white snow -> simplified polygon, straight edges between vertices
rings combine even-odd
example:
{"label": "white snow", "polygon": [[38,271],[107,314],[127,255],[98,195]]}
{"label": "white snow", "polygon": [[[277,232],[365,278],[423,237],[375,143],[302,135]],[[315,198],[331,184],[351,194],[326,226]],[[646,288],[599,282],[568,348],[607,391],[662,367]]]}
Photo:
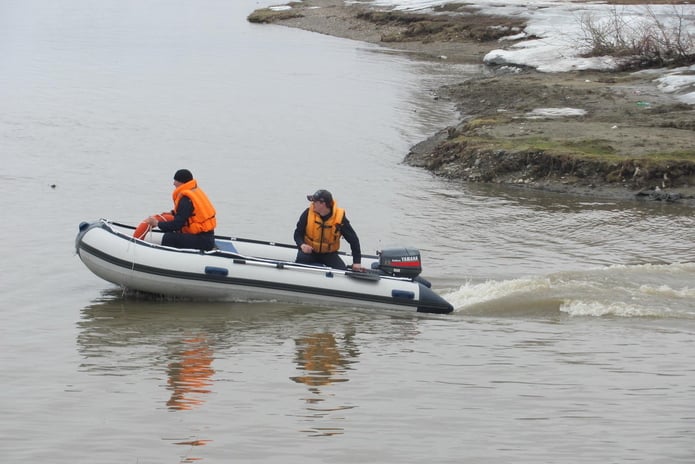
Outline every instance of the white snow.
{"label": "white snow", "polygon": [[[500,49],[493,50],[484,57],[484,62],[495,65],[532,67],[541,72],[566,72],[576,70],[610,70],[617,66],[616,60],[610,56],[586,58],[582,57],[588,46],[582,27],[582,20],[589,17],[597,21],[618,15],[627,23],[634,25],[644,22],[653,22],[652,15],[665,25],[681,21],[695,35],[695,5],[630,5],[620,6],[597,3],[574,3],[570,1],[522,0],[510,0],[502,2],[498,0],[374,0],[370,5],[392,7],[399,10],[416,11],[427,10],[443,4],[462,3],[480,9],[480,13],[496,15],[521,17],[527,21],[525,36],[529,38],[504,49],[504,41],[500,41]],[[695,104],[695,66],[673,69],[663,69],[654,75],[661,90],[675,95],[679,100],[689,104]]]}

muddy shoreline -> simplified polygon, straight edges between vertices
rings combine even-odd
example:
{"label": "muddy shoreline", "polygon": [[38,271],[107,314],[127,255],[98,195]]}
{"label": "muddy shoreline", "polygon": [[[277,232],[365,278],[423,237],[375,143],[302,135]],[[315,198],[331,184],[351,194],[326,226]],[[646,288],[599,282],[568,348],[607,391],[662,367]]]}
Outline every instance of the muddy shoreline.
{"label": "muddy shoreline", "polygon": [[[660,91],[649,73],[588,71],[565,73],[540,73],[530,69],[489,68],[487,75],[436,90],[437,98],[452,100],[460,112],[461,122],[454,127],[448,127],[413,147],[404,159],[406,163],[427,169],[439,176],[471,182],[485,182],[599,198],[650,200],[680,203],[695,207],[695,163],[691,162],[695,132],[695,115],[692,107],[678,102],[673,96]],[[269,22],[339,37],[377,44],[408,54],[412,59],[481,64],[486,53],[502,47],[494,37],[481,37],[476,25],[490,21],[501,21],[510,32],[523,25],[498,18],[476,16],[473,10],[454,12],[458,22],[433,26],[424,15],[417,15],[420,21],[405,22],[364,4],[344,4],[343,0],[305,0],[289,4],[286,9],[258,10],[249,16],[251,22]],[[569,109],[571,114],[553,114],[553,109]]]}

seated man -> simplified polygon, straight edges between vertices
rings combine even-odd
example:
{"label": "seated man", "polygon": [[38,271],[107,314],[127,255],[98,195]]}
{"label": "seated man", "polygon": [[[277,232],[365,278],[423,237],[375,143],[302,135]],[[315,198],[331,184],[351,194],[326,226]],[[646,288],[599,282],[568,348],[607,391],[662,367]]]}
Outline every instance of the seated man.
{"label": "seated man", "polygon": [[191,248],[206,251],[212,250],[215,246],[214,229],[216,225],[215,210],[208,197],[198,186],[190,171],[182,168],[175,173],[173,183],[175,187],[172,195],[174,203],[173,219],[168,221],[160,221],[151,215],[144,221],[152,227],[157,227],[164,232],[162,245],[178,248]]}
{"label": "seated man", "polygon": [[318,190],[312,195],[306,195],[311,204],[300,216],[294,234],[294,239],[299,249],[297,255],[296,262],[306,264],[323,264],[330,267],[343,270],[348,269],[338,253],[340,245],[340,238],[344,237],[351,247],[353,263],[351,268],[356,271],[362,271],[360,242],[358,237],[347,218],[343,209],[338,207],[330,192],[326,190]]}

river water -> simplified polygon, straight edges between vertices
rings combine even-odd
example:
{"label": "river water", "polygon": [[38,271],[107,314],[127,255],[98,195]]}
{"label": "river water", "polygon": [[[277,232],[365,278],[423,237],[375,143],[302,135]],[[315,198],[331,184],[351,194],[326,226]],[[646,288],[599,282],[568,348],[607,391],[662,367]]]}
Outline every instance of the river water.
{"label": "river water", "polygon": [[[0,394],[0,448],[6,462],[97,463],[227,462],[384,463],[691,463],[695,457],[695,327],[692,211],[675,205],[586,200],[445,181],[400,163],[410,147],[456,119],[450,104],[433,99],[432,88],[481,71],[475,67],[450,68],[416,62],[372,46],[277,26],[250,25],[245,16],[270,2],[206,0],[3,0],[0,4],[0,99],[1,193],[7,228],[0,243],[1,365],[5,373]],[[148,214],[169,209],[172,174],[182,166],[191,169],[217,206],[221,234],[289,242],[307,193],[327,187],[345,207],[367,253],[388,245],[417,246],[422,252],[425,276],[457,309],[450,315],[438,316],[269,304],[175,302],[124,296],[121,290],[91,274],[73,252],[78,223],[102,217],[136,223]]]}

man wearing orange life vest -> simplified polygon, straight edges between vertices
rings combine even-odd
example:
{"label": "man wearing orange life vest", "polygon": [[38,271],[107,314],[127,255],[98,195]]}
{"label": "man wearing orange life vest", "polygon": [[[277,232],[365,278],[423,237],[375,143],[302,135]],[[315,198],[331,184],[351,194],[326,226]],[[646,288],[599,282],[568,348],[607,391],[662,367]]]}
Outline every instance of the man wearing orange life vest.
{"label": "man wearing orange life vest", "polygon": [[151,226],[159,228],[163,232],[162,245],[178,248],[189,248],[207,251],[214,248],[214,230],[216,226],[215,209],[206,194],[198,187],[197,182],[190,171],[186,169],[180,169],[175,174],[173,183],[175,187],[172,195],[174,206],[173,212],[174,218],[170,221],[161,221],[151,216],[144,221]]}
{"label": "man wearing orange life vest", "polygon": [[341,236],[350,244],[353,262],[352,269],[356,271],[362,271],[361,260],[361,251],[359,239],[346,216],[344,210],[338,207],[330,192],[322,189],[306,197],[312,203],[300,216],[294,234],[294,239],[299,249],[297,255],[296,262],[307,264],[323,264],[330,267],[345,270],[347,266],[338,253]]}

